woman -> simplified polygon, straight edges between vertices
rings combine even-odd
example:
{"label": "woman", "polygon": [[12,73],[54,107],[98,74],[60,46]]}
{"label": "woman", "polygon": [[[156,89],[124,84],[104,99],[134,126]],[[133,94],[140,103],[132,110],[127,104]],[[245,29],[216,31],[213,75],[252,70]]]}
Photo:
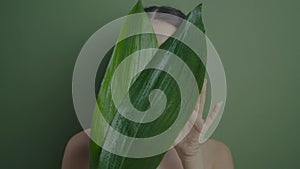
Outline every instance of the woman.
{"label": "woman", "polygon": [[[221,103],[216,104],[213,111],[205,121],[202,117],[205,100],[206,90],[206,81],[205,79],[198,103],[193,114],[194,116],[198,114],[195,124],[187,123],[187,125],[193,125],[192,129],[183,140],[166,154],[157,169],[233,169],[233,163],[230,151],[225,144],[211,139],[202,144],[199,143],[199,137],[201,133],[203,134],[215,118],[221,107]],[[89,138],[85,132],[80,132],[70,139],[66,147],[61,169],[89,169]],[[170,7],[157,7],[155,6],[144,9],[148,13],[158,40],[158,45],[161,45],[166,39],[174,33],[181,23],[181,20],[167,17],[161,17],[161,15],[156,15],[156,13],[165,13],[177,16],[184,19],[185,15],[180,11]],[[160,34],[168,35],[167,37]]]}

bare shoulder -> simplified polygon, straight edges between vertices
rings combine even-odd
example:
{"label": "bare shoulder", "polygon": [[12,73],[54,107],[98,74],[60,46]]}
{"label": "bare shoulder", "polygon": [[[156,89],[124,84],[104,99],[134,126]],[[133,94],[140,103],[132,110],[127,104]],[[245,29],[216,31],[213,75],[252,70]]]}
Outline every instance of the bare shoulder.
{"label": "bare shoulder", "polygon": [[88,147],[89,143],[89,138],[85,131],[82,131],[77,133],[71,137],[67,144],[66,149],[79,150],[83,149],[82,148],[86,149],[84,148]]}
{"label": "bare shoulder", "polygon": [[82,131],[72,136],[69,140],[65,148],[62,164],[62,169],[88,169],[89,146],[89,138],[85,131]]}
{"label": "bare shoulder", "polygon": [[221,152],[229,155],[230,154],[231,156],[231,152],[228,146],[224,143],[213,139],[209,139],[205,144],[204,142],[204,147],[205,145],[206,149],[210,149],[210,152]]}
{"label": "bare shoulder", "polygon": [[212,162],[213,164],[213,168],[216,169],[222,168],[223,169],[233,169],[233,164],[232,155],[231,151],[227,145],[222,142],[212,139],[210,139],[202,145],[203,147],[204,152],[205,156],[209,158],[208,160]]}

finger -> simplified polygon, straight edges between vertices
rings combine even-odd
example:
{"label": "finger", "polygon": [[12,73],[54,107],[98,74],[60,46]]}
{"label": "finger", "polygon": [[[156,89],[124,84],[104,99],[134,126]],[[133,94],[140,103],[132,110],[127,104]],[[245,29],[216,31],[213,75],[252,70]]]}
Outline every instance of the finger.
{"label": "finger", "polygon": [[193,130],[191,131],[194,131],[193,133],[189,132],[188,135],[192,135],[196,138],[199,138],[200,133],[202,129],[202,126],[204,122],[204,120],[202,116],[205,102],[206,90],[207,83],[207,79],[204,79],[204,80],[201,92],[194,110],[190,118],[184,128],[179,135],[176,140],[180,140],[183,136],[187,134],[188,129],[195,128],[195,131]]}
{"label": "finger", "polygon": [[213,111],[210,113],[209,114],[205,121],[205,123],[208,122],[210,122],[214,120],[219,112],[223,103],[223,101],[222,101],[218,103],[214,106],[214,107]]}
{"label": "finger", "polygon": [[201,107],[201,105],[204,105],[204,102],[202,101],[205,101],[206,85],[207,81],[205,78],[204,81],[199,97],[197,101],[197,103],[194,110],[198,112]]}
{"label": "finger", "polygon": [[201,133],[206,133],[208,129],[211,125],[217,116],[221,108],[223,102],[220,102],[216,104],[213,110],[209,115],[205,121],[202,129]]}
{"label": "finger", "polygon": [[206,94],[207,84],[207,79],[204,80],[204,81],[200,95],[199,103],[198,108],[198,112],[200,116],[201,114],[201,118],[202,116],[205,103]]}
{"label": "finger", "polygon": [[203,117],[203,112],[205,103],[206,91],[207,81],[205,78],[203,85],[201,93],[199,99],[196,110],[197,112],[197,117],[195,122],[195,126],[198,131],[199,129],[199,133],[200,132],[204,121],[202,115]]}
{"label": "finger", "polygon": [[199,134],[201,132],[204,121],[202,117],[203,116],[201,116],[196,112],[194,111],[193,115],[194,113],[194,119],[189,120],[192,121],[190,123],[194,122],[193,125],[193,126],[198,132]]}
{"label": "finger", "polygon": [[207,131],[210,127],[212,123],[213,123],[217,116],[220,111],[220,110],[222,106],[223,102],[222,101],[220,102],[215,105],[213,110],[206,119],[204,123],[200,134],[199,140],[201,143],[201,139],[203,142],[203,138]]}
{"label": "finger", "polygon": [[185,125],[184,127],[178,135],[174,142],[174,146],[178,144],[180,142],[189,134],[190,134],[190,131],[194,124],[195,123],[193,123],[189,120]]}
{"label": "finger", "polygon": [[198,112],[199,111],[200,103],[201,94],[197,100],[194,110],[194,111]]}

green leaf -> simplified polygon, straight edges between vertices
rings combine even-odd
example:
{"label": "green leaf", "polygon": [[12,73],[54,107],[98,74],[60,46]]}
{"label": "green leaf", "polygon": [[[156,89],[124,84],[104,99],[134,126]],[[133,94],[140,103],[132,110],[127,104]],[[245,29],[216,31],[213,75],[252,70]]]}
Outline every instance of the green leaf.
{"label": "green leaf", "polygon": [[[143,55],[142,49],[157,48],[157,41],[150,21],[147,15],[144,11],[140,0],[128,14],[141,13],[145,14],[140,19],[136,20],[127,19],[120,34],[119,39],[123,39],[132,30],[145,30],[151,33],[131,36],[117,43],[115,47],[105,75],[101,85],[99,94],[97,99],[100,111],[105,119],[110,125],[113,128],[123,135],[136,138],[148,138],[162,133],[170,127],[176,121],[180,110],[182,101],[180,87],[175,79],[165,71],[151,68],[157,66],[163,69],[177,71],[181,78],[185,78],[185,72],[173,66],[172,53],[176,55],[188,66],[197,82],[198,91],[201,91],[202,86],[205,74],[205,66],[195,52],[186,45],[180,41],[180,37],[184,38],[192,24],[186,23],[181,25],[180,29],[177,30],[176,34],[179,39],[169,38],[164,44],[159,47],[165,51],[159,51],[151,58],[147,57],[137,60],[132,60],[128,62],[119,70],[120,65],[128,56],[137,52],[137,55]],[[109,135],[111,131],[102,126],[103,121],[99,118],[99,112],[96,112],[93,118],[92,131],[92,136],[93,140],[90,145],[90,169],[138,169],[142,168],[149,169],[155,169],[159,164],[164,156],[165,152],[150,157],[138,158],[125,157],[114,154],[103,149],[98,144],[112,144]],[[122,100],[126,96],[130,97],[130,101],[134,108],[143,112],[160,103],[150,103],[148,99],[152,91],[156,89],[163,91],[164,96],[158,94],[152,97],[156,100],[160,100],[165,96],[166,100],[165,108],[160,116],[156,119],[150,122],[145,123],[135,122],[126,118],[116,109],[125,106],[126,108],[126,102],[122,102],[118,105],[115,105],[112,99],[113,95],[111,87],[122,87],[121,91],[129,91],[125,93],[118,94],[118,99]],[[185,108],[186,112],[182,117],[180,122],[167,140],[161,140],[161,144],[171,146],[179,133],[191,115],[193,108]],[[186,20],[190,22],[204,32],[204,26],[201,17],[201,4],[188,14]],[[129,152],[135,145],[132,143],[118,145],[123,149]],[[113,86],[114,74],[118,70],[122,76],[118,76],[118,86]],[[131,81],[132,77],[143,65],[147,68],[139,74]],[[193,107],[196,103],[197,97],[191,97],[190,103]],[[206,57],[206,51],[204,50],[200,57]],[[145,55],[153,56],[151,51]],[[159,145],[147,145],[155,147]],[[105,140],[99,141],[102,137]],[[188,81],[185,85],[190,85]],[[146,117],[142,117],[141,121]]]}
{"label": "green leaf", "polygon": [[[157,40],[155,35],[150,21],[148,15],[144,11],[141,1],[138,1],[129,14],[143,13],[137,17],[133,17],[139,20],[133,20],[129,17],[124,24],[118,39],[122,39],[133,30],[137,32],[140,31],[150,32],[149,34],[145,34],[132,36],[122,41],[118,42],[116,46],[106,54],[110,56],[112,52],[113,53],[108,66],[101,85],[97,100],[101,112],[105,112],[105,118],[110,124],[116,112],[116,108],[112,100],[111,89],[111,85],[112,77],[116,69],[123,60],[129,55],[135,52],[145,48],[158,48]],[[106,160],[102,160],[103,154],[100,159],[100,156],[102,149],[98,144],[91,140],[90,147],[90,169],[103,168],[111,168],[110,162]],[[92,131],[91,135],[94,140],[98,140],[104,137],[106,131],[101,125],[101,120],[97,111],[93,116]],[[128,77],[130,76],[130,72],[134,72],[137,67],[135,66],[147,61],[141,59],[138,63],[134,62],[127,65],[128,70],[122,70],[128,74],[118,79],[119,85],[121,87],[127,88],[131,84],[128,81]],[[99,160],[101,162],[99,165]]]}

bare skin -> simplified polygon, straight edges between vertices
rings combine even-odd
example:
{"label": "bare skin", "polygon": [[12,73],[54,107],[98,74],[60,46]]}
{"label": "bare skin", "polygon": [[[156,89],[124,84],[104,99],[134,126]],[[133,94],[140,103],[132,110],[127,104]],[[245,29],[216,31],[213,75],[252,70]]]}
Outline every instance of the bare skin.
{"label": "bare skin", "polygon": [[[200,143],[199,139],[207,130],[214,120],[222,105],[222,102],[216,104],[213,110],[205,120],[202,117],[205,101],[206,89],[206,81],[205,79],[201,92],[198,103],[195,108],[191,118],[196,118],[196,122],[193,124],[190,119],[186,125],[187,128],[191,124],[191,129],[184,139],[182,140],[170,150],[166,154],[157,169],[233,169],[233,162],[230,150],[224,143],[211,139],[210,139],[203,143]],[[73,136],[69,141],[66,147],[62,163],[62,169],[89,169],[89,138],[86,133],[83,131]],[[160,20],[151,20],[154,30],[157,35],[158,43],[160,45],[171,35],[176,31],[176,27]],[[160,34],[168,35],[167,37]],[[89,130],[85,131],[89,133]]]}

